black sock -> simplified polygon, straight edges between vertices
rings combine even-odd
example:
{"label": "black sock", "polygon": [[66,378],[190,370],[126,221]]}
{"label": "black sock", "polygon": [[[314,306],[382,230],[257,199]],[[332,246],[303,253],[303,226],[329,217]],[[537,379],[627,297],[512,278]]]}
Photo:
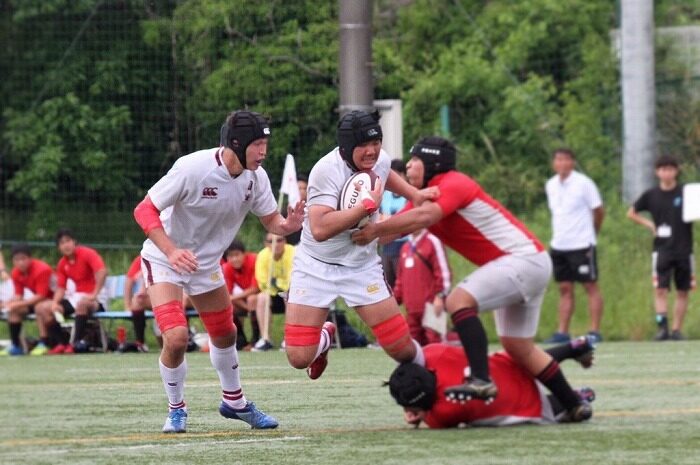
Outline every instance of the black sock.
{"label": "black sock", "polygon": [[586,342],[579,339],[575,339],[569,342],[551,347],[545,350],[555,361],[560,362],[577,357],[590,350],[590,346]]}
{"label": "black sock", "polygon": [[51,343],[50,345],[53,346],[61,344],[66,344],[66,343],[62,327],[58,322],[54,320],[47,329],[48,337]]}
{"label": "black sock", "polygon": [[132,314],[132,321],[134,329],[136,341],[140,343],[145,343],[145,328],[146,324],[145,313],[144,311],[133,311]]}
{"label": "black sock", "polygon": [[237,332],[236,345],[239,350],[246,346],[248,342],[243,329],[243,324],[238,316],[236,316],[234,311],[233,321]]}
{"label": "black sock", "polygon": [[664,314],[657,314],[656,316],[656,320],[658,328],[668,330],[668,321],[667,314],[663,313]]}
{"label": "black sock", "polygon": [[40,342],[46,346],[49,346],[50,344],[50,337],[41,337],[40,340]]}
{"label": "black sock", "polygon": [[75,333],[74,344],[82,340],[84,336],[87,325],[88,317],[87,315],[75,315]]}
{"label": "black sock", "polygon": [[21,347],[20,335],[21,333],[22,323],[8,323],[10,335],[11,340],[13,345],[17,347]]}
{"label": "black sock", "polygon": [[490,381],[488,362],[488,342],[486,333],[482,323],[479,318],[477,309],[472,308],[464,308],[457,311],[450,316],[455,329],[459,336],[465,352],[469,361],[471,376],[487,381]]}
{"label": "black sock", "polygon": [[566,410],[573,408],[581,403],[580,398],[571,387],[563,374],[556,360],[552,360],[537,376],[537,379],[544,384],[561,403]]}

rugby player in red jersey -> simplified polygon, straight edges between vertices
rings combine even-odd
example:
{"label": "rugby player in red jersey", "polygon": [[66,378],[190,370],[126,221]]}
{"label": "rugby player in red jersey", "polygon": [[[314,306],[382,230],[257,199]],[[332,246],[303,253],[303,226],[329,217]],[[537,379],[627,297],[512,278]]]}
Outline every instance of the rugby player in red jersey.
{"label": "rugby player in red jersey", "polygon": [[249,314],[251,322],[252,332],[251,342],[257,341],[260,337],[260,331],[256,314],[257,297],[260,291],[255,276],[255,266],[257,254],[251,252],[247,252],[243,243],[236,238],[227,249],[224,256],[225,261],[222,265],[222,269],[227,288],[234,308],[234,322],[237,328],[237,348],[250,350],[250,346],[244,332],[242,318]]}
{"label": "rugby player in red jersey", "polygon": [[[53,354],[83,352],[88,350],[88,345],[84,339],[88,319],[90,314],[103,308],[98,299],[107,275],[107,269],[101,256],[92,248],[79,245],[73,232],[67,229],[60,229],[56,235],[56,244],[62,256],[56,267],[57,288],[51,301],[43,302],[36,307],[38,317],[46,327],[48,332],[57,336],[61,333],[60,323],[55,319],[55,313],[61,314],[65,317],[75,313],[75,328],[73,341],[67,341],[63,344],[58,344],[48,353]],[[74,284],[75,290],[67,291],[67,286],[69,278]]]}
{"label": "rugby player in red jersey", "polygon": [[[490,371],[499,388],[499,395],[493,402],[473,401],[456,403],[448,401],[443,393],[445,389],[461,381],[464,369],[469,365],[462,348],[443,344],[431,344],[423,348],[426,362],[425,367],[410,363],[402,364],[395,369],[388,383],[392,397],[403,407],[405,422],[417,426],[423,421],[429,428],[449,428],[463,425],[476,426],[503,426],[526,423],[543,424],[572,421],[567,412],[556,398],[546,393],[544,388],[534,377],[513,361],[509,355],[503,352],[492,354],[489,358]],[[585,369],[592,365],[594,348],[589,338],[582,337],[546,350],[558,362],[568,359],[577,359]],[[588,402],[594,400],[595,395],[591,388],[582,388],[576,393]]]}
{"label": "rugby player in red jersey", "polygon": [[488,362],[488,343],[486,333],[479,316],[480,312],[495,310],[496,327],[502,346],[513,359],[549,389],[569,412],[573,420],[584,421],[592,416],[592,406],[580,399],[568,383],[557,363],[552,357],[534,344],[543,297],[552,271],[551,259],[540,241],[510,212],[485,192],[475,180],[456,170],[456,147],[448,140],[438,137],[427,137],[418,141],[410,150],[411,158],[407,165],[407,178],[413,186],[420,189],[425,186],[439,189],[439,197],[415,207],[409,202],[403,211],[380,223],[371,223],[353,234],[353,241],[365,245],[380,236],[394,236],[426,227],[445,244],[479,267],[451,290],[445,304],[471,365],[471,370],[463,382],[445,390],[446,397],[454,401],[473,399],[492,400],[498,395],[497,385],[491,380]]}
{"label": "rugby player in red jersey", "polygon": [[[54,272],[49,265],[43,261],[32,257],[31,248],[25,244],[17,244],[11,248],[11,255],[13,266],[11,276],[14,288],[14,296],[4,304],[4,308],[7,312],[7,320],[12,344],[3,353],[9,355],[19,355],[24,354],[20,338],[23,319],[30,313],[34,312],[35,306],[44,301],[48,301],[54,296],[51,287],[51,279]],[[31,355],[41,355],[45,354],[50,343],[45,325],[38,324],[40,341],[31,351]],[[33,295],[25,298],[25,290],[29,290]]]}

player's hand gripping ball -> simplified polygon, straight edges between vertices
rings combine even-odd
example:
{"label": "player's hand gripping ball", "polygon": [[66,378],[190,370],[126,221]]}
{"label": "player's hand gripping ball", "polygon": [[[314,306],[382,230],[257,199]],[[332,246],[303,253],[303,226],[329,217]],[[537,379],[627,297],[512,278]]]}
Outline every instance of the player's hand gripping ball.
{"label": "player's hand gripping ball", "polygon": [[[376,182],[381,182],[376,174],[371,170],[364,170],[353,173],[347,180],[341,189],[339,210],[345,210],[353,208],[366,202],[374,203],[370,193],[376,186]],[[361,219],[353,228],[361,228],[371,221],[376,221],[379,213],[376,211],[371,214]]]}

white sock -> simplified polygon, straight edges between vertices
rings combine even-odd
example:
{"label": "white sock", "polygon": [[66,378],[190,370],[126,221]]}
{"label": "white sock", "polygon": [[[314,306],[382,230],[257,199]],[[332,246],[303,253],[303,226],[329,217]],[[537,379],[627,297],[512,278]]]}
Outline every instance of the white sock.
{"label": "white sock", "polygon": [[237,409],[241,409],[245,407],[247,403],[246,399],[242,392],[239,369],[239,358],[235,344],[230,347],[222,349],[217,347],[210,343],[210,359],[213,366],[216,370],[219,377],[222,388],[222,393],[223,401],[233,408]]}
{"label": "white sock", "polygon": [[314,360],[322,353],[330,347],[332,341],[328,332],[324,327],[321,331],[321,336]]}
{"label": "white sock", "polygon": [[186,405],[184,401],[184,396],[185,380],[188,369],[186,359],[176,368],[170,368],[165,366],[159,359],[159,366],[162,380],[168,399],[169,405],[169,409],[173,410],[181,408],[186,409]]}
{"label": "white sock", "polygon": [[420,345],[415,339],[411,339],[416,349],[416,354],[412,362],[419,365],[424,367],[425,365],[425,359],[422,347]]}

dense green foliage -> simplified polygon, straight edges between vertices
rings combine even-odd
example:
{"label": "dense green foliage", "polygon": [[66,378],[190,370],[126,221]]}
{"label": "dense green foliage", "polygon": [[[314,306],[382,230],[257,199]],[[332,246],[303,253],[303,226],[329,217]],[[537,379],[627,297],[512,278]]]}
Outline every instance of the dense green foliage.
{"label": "dense green foliage", "polygon": [[[228,111],[249,106],[272,117],[273,133],[267,166],[274,185],[278,182],[285,153],[296,154],[299,171],[308,171],[318,157],[333,146],[337,110],[338,2],[215,0],[159,0],[145,3],[133,0],[18,0],[3,2],[0,11],[3,79],[0,88],[3,110],[0,120],[0,180],[4,238],[44,238],[62,221],[78,223],[89,239],[134,244],[140,237],[128,216],[131,207],[178,156],[217,144],[219,125]],[[529,0],[521,2],[460,0],[375,1],[374,64],[377,98],[403,98],[406,145],[419,136],[440,131],[439,107],[449,106],[450,134],[461,149],[460,167],[478,178],[493,195],[520,212],[542,202],[542,181],[547,176],[549,151],[564,144],[577,150],[583,168],[606,190],[620,189],[620,116],[619,71],[609,35],[618,22],[616,4],[606,0]],[[672,52],[672,46],[660,40],[658,61],[661,150],[682,154],[688,167],[696,167],[700,156],[700,109],[692,90],[694,77]],[[698,24],[700,6],[689,0],[655,1],[659,26]],[[9,211],[29,212],[19,222]],[[106,218],[91,222],[96,214]]]}

